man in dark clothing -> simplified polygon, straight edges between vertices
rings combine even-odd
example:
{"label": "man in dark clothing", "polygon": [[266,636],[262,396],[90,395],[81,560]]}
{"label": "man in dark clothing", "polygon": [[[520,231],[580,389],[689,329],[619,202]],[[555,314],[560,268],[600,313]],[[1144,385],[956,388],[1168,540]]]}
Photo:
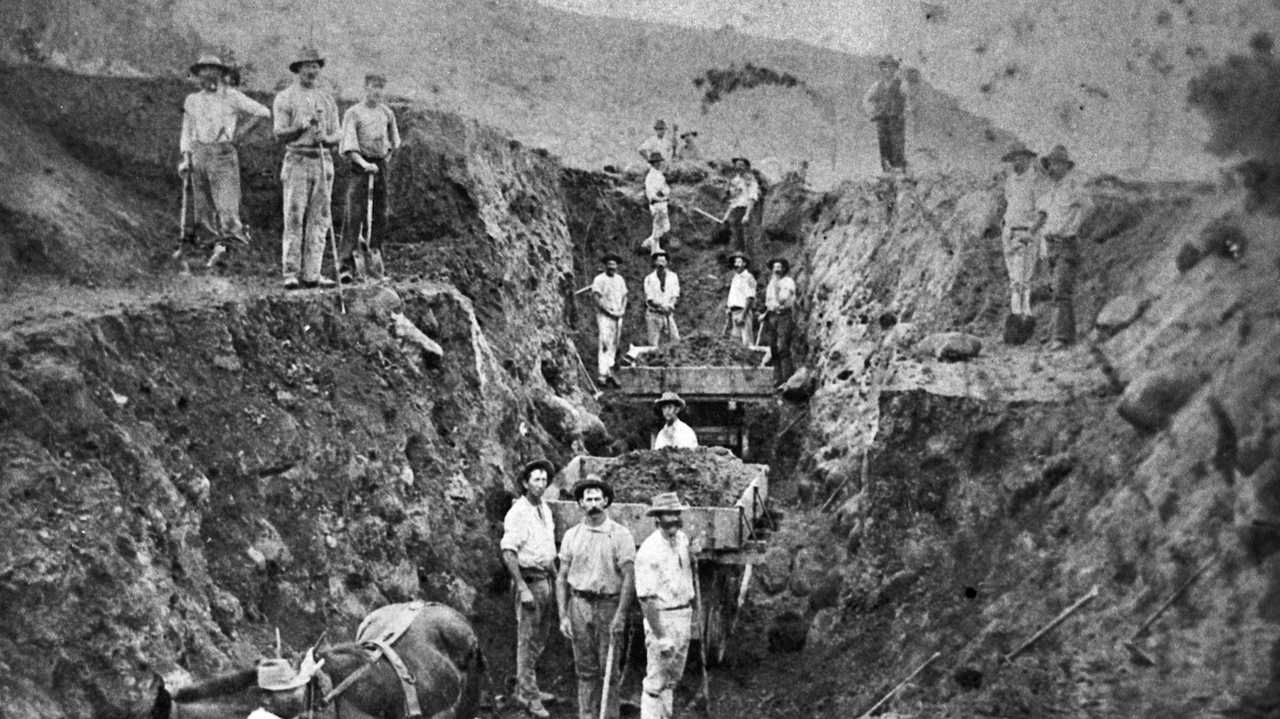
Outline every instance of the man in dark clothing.
{"label": "man in dark clothing", "polygon": [[907,98],[902,88],[902,82],[898,74],[899,62],[890,56],[879,60],[880,77],[868,90],[863,99],[863,109],[877,126],[881,164],[884,171],[897,170],[906,171],[905,148],[905,118]]}

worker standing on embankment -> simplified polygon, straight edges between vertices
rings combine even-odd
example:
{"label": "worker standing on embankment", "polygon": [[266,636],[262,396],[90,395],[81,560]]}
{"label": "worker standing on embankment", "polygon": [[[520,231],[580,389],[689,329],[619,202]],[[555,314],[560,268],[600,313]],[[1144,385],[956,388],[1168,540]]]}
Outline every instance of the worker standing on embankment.
{"label": "worker standing on embankment", "polygon": [[598,343],[597,368],[597,382],[601,387],[608,383],[617,384],[613,374],[620,337],[620,328],[628,303],[626,282],[618,272],[621,259],[617,254],[607,254],[602,259],[604,271],[596,275],[591,286],[591,291],[596,304],[597,335]]}
{"label": "worker standing on embankment", "polygon": [[1006,177],[1004,190],[1006,205],[1002,230],[1002,250],[1009,277],[1010,295],[1010,312],[1006,319],[1003,340],[1006,344],[1017,345],[1026,342],[1034,332],[1035,321],[1031,308],[1031,289],[1040,249],[1035,241],[1034,229],[1039,223],[1036,202],[1044,187],[1043,175],[1033,161],[1037,155],[1024,144],[1018,141],[1000,159],[1011,165]]}
{"label": "worker standing on embankment", "polygon": [[680,296],[680,282],[676,273],[667,269],[668,257],[666,251],[657,251],[652,256],[654,271],[644,278],[643,287],[645,296],[646,326],[649,346],[659,346],[663,341],[678,342],[680,335],[674,316],[674,311]]}
{"label": "worker standing on embankment", "polygon": [[1053,297],[1052,338],[1050,349],[1062,349],[1074,343],[1076,338],[1074,307],[1074,288],[1080,262],[1078,235],[1087,211],[1087,198],[1075,175],[1070,174],[1075,165],[1064,146],[1058,144],[1040,162],[1048,175],[1049,183],[1037,202],[1040,219],[1038,230],[1043,240],[1043,250],[1051,272]]}
{"label": "worker standing on embankment", "polygon": [[[389,164],[392,154],[400,145],[400,137],[394,113],[382,100],[386,82],[382,75],[372,73],[365,76],[365,96],[362,102],[351,106],[344,115],[339,153],[350,161],[352,171],[347,184],[341,248],[339,254],[342,265],[340,282],[363,281],[359,269],[362,264],[369,279],[380,280],[386,277],[381,249],[388,227]],[[364,254],[364,263],[356,262],[356,251]],[[372,205],[369,199],[370,184],[372,184]]]}
{"label": "worker standing on embankment", "polygon": [[650,167],[645,179],[645,195],[651,215],[651,233],[641,242],[641,248],[653,254],[662,252],[661,238],[670,232],[669,205],[670,187],[663,172],[665,161],[662,153],[655,151],[650,153],[648,160]]}

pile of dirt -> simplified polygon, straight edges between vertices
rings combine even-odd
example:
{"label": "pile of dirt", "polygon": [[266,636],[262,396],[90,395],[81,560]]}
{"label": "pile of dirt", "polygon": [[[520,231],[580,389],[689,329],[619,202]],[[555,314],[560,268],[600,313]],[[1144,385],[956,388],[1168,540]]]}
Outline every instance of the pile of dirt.
{"label": "pile of dirt", "polygon": [[733,503],[748,482],[744,463],[729,450],[721,447],[699,447],[694,449],[680,449],[640,450],[629,452],[605,470],[603,478],[615,489],[616,501],[648,503],[654,494],[676,491],[684,504],[694,506],[727,506]]}
{"label": "pile of dirt", "polygon": [[763,353],[744,346],[738,341],[732,338],[701,333],[695,333],[685,337],[678,342],[663,346],[642,356],[639,361],[642,365],[650,367],[698,366],[758,366],[763,357]]}

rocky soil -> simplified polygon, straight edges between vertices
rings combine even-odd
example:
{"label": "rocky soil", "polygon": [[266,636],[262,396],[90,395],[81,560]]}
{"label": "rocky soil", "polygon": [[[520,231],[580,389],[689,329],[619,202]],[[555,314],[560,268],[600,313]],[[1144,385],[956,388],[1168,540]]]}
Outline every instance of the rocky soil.
{"label": "rocky soil", "polygon": [[682,502],[690,506],[731,506],[746,487],[741,460],[728,449],[721,447],[700,447],[692,449],[635,450],[622,455],[604,471],[603,478],[614,487],[617,501],[647,503],[657,493],[677,491]]}
{"label": "rocky soil", "polygon": [[703,333],[696,333],[681,338],[679,342],[664,345],[653,351],[644,354],[638,359],[641,365],[649,367],[699,366],[741,366],[754,367],[759,365],[764,353],[743,346],[741,342],[727,337],[711,335]]}

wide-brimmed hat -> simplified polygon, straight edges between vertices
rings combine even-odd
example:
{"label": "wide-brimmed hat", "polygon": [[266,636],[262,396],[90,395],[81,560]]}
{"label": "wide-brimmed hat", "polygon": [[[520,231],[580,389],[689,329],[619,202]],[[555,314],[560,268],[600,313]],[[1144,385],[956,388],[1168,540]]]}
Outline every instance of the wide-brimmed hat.
{"label": "wide-brimmed hat", "polygon": [[768,267],[771,271],[774,263],[781,263],[783,266],[783,273],[788,275],[791,267],[789,261],[784,258],[778,257],[769,260]]}
{"label": "wide-brimmed hat", "polygon": [[297,74],[301,65],[310,62],[314,62],[323,68],[325,64],[325,60],[315,48],[309,47],[302,47],[288,66],[289,70],[293,73]]}
{"label": "wide-brimmed hat", "polygon": [[743,259],[745,263],[750,264],[750,258],[745,252],[741,251],[735,251],[730,254],[728,258],[731,264],[734,259],[741,258]]}
{"label": "wide-brimmed hat", "polygon": [[190,66],[189,70],[192,75],[197,75],[202,67],[212,67],[218,69],[225,74],[232,69],[222,61],[220,57],[212,54],[202,54],[195,63]]}
{"label": "wide-brimmed hat", "polygon": [[1020,141],[1015,141],[1009,148],[1007,152],[1001,157],[1001,162],[1007,162],[1012,161],[1021,156],[1031,157],[1033,158],[1037,155],[1033,150],[1029,149],[1026,144]]}
{"label": "wide-brimmed hat", "polygon": [[667,125],[664,119],[660,118],[654,121],[653,129],[666,129]]}
{"label": "wide-brimmed hat", "polygon": [[387,81],[384,75],[377,73],[369,73],[365,75],[364,82],[365,86],[372,85],[370,84],[385,87]]}
{"label": "wide-brimmed hat", "polygon": [[663,257],[669,259],[669,254],[665,250],[657,249],[651,253],[650,257],[651,263],[659,257]]}
{"label": "wide-brimmed hat", "polygon": [[658,161],[662,161],[665,159],[663,155],[660,151],[651,151],[648,157],[648,161],[651,163]]}
{"label": "wide-brimmed hat", "polygon": [[670,404],[675,404],[682,410],[686,405],[685,401],[676,393],[668,391],[664,393],[657,399],[653,403],[656,410],[660,410],[663,405]]}
{"label": "wide-brimmed hat", "polygon": [[580,501],[587,489],[595,488],[600,489],[606,501],[607,505],[612,505],[614,498],[613,488],[598,475],[594,474],[588,474],[585,478],[577,482],[572,489],[572,494],[575,499]]}
{"label": "wide-brimmed hat", "polygon": [[732,157],[730,163],[735,165],[740,162],[744,164],[748,170],[751,168],[751,164],[748,158],[742,157]]}
{"label": "wide-brimmed hat", "polygon": [[665,513],[679,513],[689,508],[681,503],[676,492],[664,492],[656,495],[652,497],[649,509],[646,512],[646,516],[652,516]]}
{"label": "wide-brimmed hat", "polygon": [[519,475],[517,484],[522,489],[525,482],[533,471],[537,469],[543,469],[549,478],[555,474],[555,469],[553,464],[548,460],[544,458],[540,458],[529,462],[523,466]]}
{"label": "wide-brimmed hat", "polygon": [[1068,152],[1064,145],[1059,144],[1053,147],[1049,153],[1041,158],[1041,163],[1043,167],[1047,169],[1052,163],[1059,162],[1065,163],[1069,169],[1075,167],[1075,162],[1070,159]]}
{"label": "wide-brimmed hat", "polygon": [[878,67],[893,67],[895,68],[900,67],[900,63],[898,59],[891,55],[887,55],[880,58],[878,62]]}
{"label": "wide-brimmed hat", "polygon": [[600,257],[600,264],[606,264],[611,261],[621,264],[624,262],[620,255],[613,253],[607,253]]}

